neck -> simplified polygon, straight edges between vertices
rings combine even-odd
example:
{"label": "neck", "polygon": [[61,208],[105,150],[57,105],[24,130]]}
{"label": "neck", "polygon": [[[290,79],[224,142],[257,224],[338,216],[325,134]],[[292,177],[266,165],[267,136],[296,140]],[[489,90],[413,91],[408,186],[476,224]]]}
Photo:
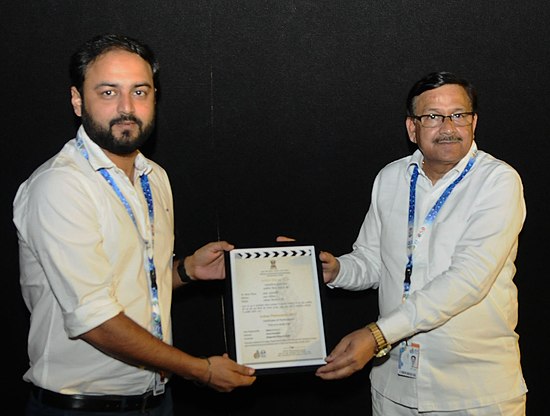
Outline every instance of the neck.
{"label": "neck", "polygon": [[435,164],[427,163],[424,159],[422,166],[423,170],[427,177],[431,180],[432,184],[434,184],[440,179],[449,171],[456,165],[452,164]]}
{"label": "neck", "polygon": [[104,152],[111,161],[126,174],[132,183],[134,183],[134,161],[137,156],[138,152],[137,150],[129,154],[124,155],[120,155],[112,153],[104,149],[103,150]]}

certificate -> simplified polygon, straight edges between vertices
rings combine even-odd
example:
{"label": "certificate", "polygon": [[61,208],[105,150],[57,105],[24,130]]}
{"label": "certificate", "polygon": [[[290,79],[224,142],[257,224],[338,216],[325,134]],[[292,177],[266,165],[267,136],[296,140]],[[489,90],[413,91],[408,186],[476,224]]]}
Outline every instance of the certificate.
{"label": "certificate", "polygon": [[313,245],[292,245],[283,243],[278,245],[269,247],[237,248],[226,254],[226,269],[228,273],[226,280],[226,328],[230,339],[229,351],[233,359],[239,363],[255,368],[258,374],[269,372],[308,371],[325,364],[326,350],[325,332],[322,305],[322,290],[324,286],[318,252]]}

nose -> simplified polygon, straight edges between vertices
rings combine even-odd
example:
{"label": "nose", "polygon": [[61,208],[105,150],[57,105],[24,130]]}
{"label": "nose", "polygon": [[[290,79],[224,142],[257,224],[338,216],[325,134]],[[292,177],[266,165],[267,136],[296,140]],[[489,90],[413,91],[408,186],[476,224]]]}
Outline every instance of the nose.
{"label": "nose", "polygon": [[451,117],[452,116],[447,116],[443,118],[443,120],[442,124],[440,128],[440,131],[455,131],[456,129],[456,127]]}
{"label": "nose", "polygon": [[118,108],[119,113],[124,114],[133,114],[135,109],[131,94],[121,94],[119,97],[118,106],[117,110]]}

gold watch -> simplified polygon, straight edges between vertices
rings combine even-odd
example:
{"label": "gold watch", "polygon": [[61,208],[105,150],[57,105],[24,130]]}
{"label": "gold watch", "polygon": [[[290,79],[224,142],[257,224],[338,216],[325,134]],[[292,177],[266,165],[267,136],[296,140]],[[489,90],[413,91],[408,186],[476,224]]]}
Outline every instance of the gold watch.
{"label": "gold watch", "polygon": [[379,358],[385,356],[390,350],[392,346],[388,343],[380,329],[377,324],[373,322],[367,325],[367,328],[370,330],[374,337],[377,345],[375,352],[375,357]]}

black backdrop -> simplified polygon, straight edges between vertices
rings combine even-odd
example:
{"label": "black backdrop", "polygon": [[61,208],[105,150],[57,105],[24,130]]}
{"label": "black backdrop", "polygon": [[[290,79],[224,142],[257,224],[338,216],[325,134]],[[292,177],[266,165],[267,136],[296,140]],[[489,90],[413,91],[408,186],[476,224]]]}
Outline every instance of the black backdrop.
{"label": "black backdrop", "polygon": [[[410,152],[404,129],[405,99],[409,87],[421,76],[435,70],[450,70],[470,79],[480,91],[480,119],[476,136],[479,147],[512,164],[523,177],[529,216],[521,236],[517,280],[520,292],[520,342],[525,376],[530,390],[528,397],[529,415],[543,415],[544,389],[549,371],[544,345],[547,271],[543,239],[550,235],[548,221],[549,205],[546,186],[549,178],[544,165],[549,150],[548,121],[550,82],[546,69],[550,66],[549,28],[550,3],[542,0],[523,2],[508,0],[474,2],[452,1],[289,1],[285,0],[211,1],[82,1],[24,0],[3,3],[0,10],[2,144],[4,159],[2,199],[4,355],[1,392],[20,410],[28,389],[20,379],[27,367],[26,336],[28,316],[19,292],[16,236],[11,220],[12,201],[19,184],[40,164],[74,136],[76,125],[69,100],[68,57],[78,44],[100,32],[121,32],[148,42],[157,52],[162,68],[157,133],[144,152],[168,169],[175,194],[177,253],[185,254],[218,237],[236,243],[253,240],[272,241],[278,233],[304,239],[338,255],[349,251],[369,204],[372,180],[381,166]],[[241,415],[283,412],[289,414],[370,413],[368,367],[346,380],[324,383],[309,374],[260,378],[253,387],[222,395],[178,378],[173,380],[178,415]],[[197,356],[225,352],[221,299],[222,285],[203,284],[185,288],[175,296],[173,312],[175,344]],[[331,291],[326,306],[328,339],[331,347],[347,332],[376,319],[376,292]]]}

